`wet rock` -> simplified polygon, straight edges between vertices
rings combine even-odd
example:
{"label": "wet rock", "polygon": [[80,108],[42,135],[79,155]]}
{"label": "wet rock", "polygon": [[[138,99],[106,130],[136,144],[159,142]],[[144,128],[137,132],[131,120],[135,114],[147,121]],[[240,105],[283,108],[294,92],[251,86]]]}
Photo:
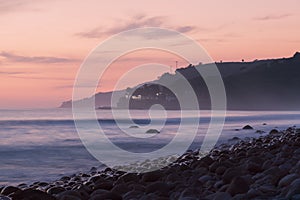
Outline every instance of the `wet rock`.
{"label": "wet rock", "polygon": [[250,162],[246,164],[246,169],[251,172],[257,173],[262,171],[261,167],[262,166],[257,163],[251,162]]}
{"label": "wet rock", "polygon": [[300,194],[300,178],[296,179],[291,183],[291,184],[288,192],[286,196],[286,198],[291,198],[296,195]]}
{"label": "wet rock", "polygon": [[187,188],[183,190],[180,195],[179,199],[195,199],[193,198],[199,199],[197,196],[198,193],[199,195],[199,191],[197,189],[193,188]]}
{"label": "wet rock", "polygon": [[123,200],[140,199],[139,198],[145,193],[143,193],[140,191],[132,190],[134,191],[130,191],[123,195]]}
{"label": "wet rock", "polygon": [[12,200],[56,200],[56,198],[51,195],[46,193],[39,190],[29,189],[24,189],[26,190],[22,190],[15,192],[12,196],[11,194]]}
{"label": "wet rock", "polygon": [[8,187],[4,187],[1,192],[1,194],[8,196],[8,195],[16,192],[21,191],[19,188],[12,186],[6,186]]}
{"label": "wet rock", "polygon": [[127,184],[123,183],[125,184],[119,184],[114,186],[111,190],[113,192],[119,194],[124,194],[128,192],[129,190],[130,192],[130,189]]}
{"label": "wet rock", "polygon": [[285,187],[291,184],[291,181],[292,183],[295,179],[299,178],[299,175],[297,174],[289,174],[285,176],[279,181],[278,186],[281,187]]}
{"label": "wet rock", "polygon": [[139,128],[139,126],[135,125],[133,125],[128,128]]}
{"label": "wet rock", "polygon": [[232,198],[232,197],[229,193],[225,192],[217,192],[214,196],[213,200],[231,200]]}
{"label": "wet rock", "polygon": [[160,198],[155,194],[146,194],[148,195],[144,195],[139,199],[142,200],[154,200],[155,198],[155,200]]}
{"label": "wet rock", "polygon": [[201,176],[198,180],[199,182],[203,184],[207,182],[208,181],[212,180],[213,178],[209,175],[205,175]]}
{"label": "wet rock", "polygon": [[145,132],[147,133],[154,134],[155,133],[159,133],[161,132],[156,129],[150,129]]}
{"label": "wet rock", "polygon": [[257,130],[256,133],[261,134],[265,133],[265,131],[259,130]]}
{"label": "wet rock", "polygon": [[153,172],[148,172],[143,175],[142,177],[142,181],[147,182],[153,182],[157,181],[162,177],[163,177],[164,174],[160,171],[151,171]]}
{"label": "wet rock", "polygon": [[68,176],[64,176],[59,180],[64,181],[69,181],[71,178]]}
{"label": "wet rock", "polygon": [[224,183],[229,183],[236,177],[244,175],[245,171],[244,173],[243,169],[237,168],[230,168],[228,169],[224,172],[223,177],[222,179]]}
{"label": "wet rock", "polygon": [[242,194],[247,193],[249,189],[249,185],[247,181],[242,177],[235,177],[230,184],[227,190],[227,192],[233,196],[237,194]]}
{"label": "wet rock", "polygon": [[256,189],[250,188],[247,193],[247,195],[250,199],[254,199],[254,197],[263,196],[263,193],[259,190],[255,188]]}
{"label": "wet rock", "polygon": [[220,166],[216,169],[215,173],[218,175],[223,175],[227,169],[228,168],[224,166]]}
{"label": "wet rock", "polygon": [[209,156],[204,156],[206,157],[201,158],[200,161],[201,162],[205,163],[205,165],[209,166],[210,165],[215,161]]}
{"label": "wet rock", "polygon": [[52,195],[61,193],[62,192],[66,191],[66,189],[65,188],[60,186],[55,186],[57,187],[52,187],[47,190],[47,193]]}
{"label": "wet rock", "polygon": [[248,125],[245,126],[241,129],[246,130],[252,130],[254,128],[252,126]]}
{"label": "wet rock", "polygon": [[96,173],[97,172],[97,168],[96,167],[92,167],[90,170],[91,173]]}
{"label": "wet rock", "polygon": [[117,183],[126,183],[131,181],[138,182],[139,180],[139,176],[138,178],[137,174],[131,173],[127,173],[123,175],[118,178]]}
{"label": "wet rock", "polygon": [[90,200],[100,200],[105,199],[109,200],[107,199],[112,200],[122,200],[122,196],[120,196],[120,195],[113,192],[107,192],[105,193],[99,194],[101,193],[99,193],[91,196]]}
{"label": "wet rock", "polygon": [[150,193],[154,193],[160,196],[168,196],[169,190],[170,190],[170,186],[167,184],[161,181],[157,181],[157,182],[152,183],[147,186],[146,188],[146,192],[147,194]]}
{"label": "wet rock", "polygon": [[103,181],[97,181],[95,184],[94,189],[98,189],[111,190],[113,187],[113,182],[109,181],[101,182]]}
{"label": "wet rock", "polygon": [[278,134],[280,132],[276,129],[273,129],[268,133],[272,135],[273,134]]}
{"label": "wet rock", "polygon": [[0,200],[11,200],[11,198],[8,198],[10,197],[0,195]]}

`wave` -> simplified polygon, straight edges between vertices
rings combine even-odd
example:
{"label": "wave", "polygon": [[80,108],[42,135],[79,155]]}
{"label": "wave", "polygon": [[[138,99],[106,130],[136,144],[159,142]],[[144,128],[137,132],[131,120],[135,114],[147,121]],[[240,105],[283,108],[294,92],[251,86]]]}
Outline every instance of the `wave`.
{"label": "wave", "polygon": [[[91,123],[96,121],[101,125],[107,124],[112,125],[117,123],[115,122],[127,124],[147,125],[151,123],[159,123],[163,122],[168,125],[175,125],[179,124],[184,120],[179,117],[174,117],[165,119],[159,118],[149,119],[149,118],[117,119],[109,119],[111,118],[103,119],[85,119],[75,120],[84,123]],[[285,114],[277,113],[279,114],[273,113],[255,115],[248,115],[240,116],[242,115],[232,116],[226,116],[226,122],[241,122],[248,121],[248,122],[260,120],[265,121],[275,120],[277,121],[286,120],[290,120],[294,121],[295,120],[300,119],[300,113],[283,113]],[[0,119],[0,127],[6,125],[10,126],[33,125],[45,126],[58,125],[74,125],[75,123],[74,119],[20,119],[22,120],[16,119]],[[212,117],[209,116],[202,116],[198,117],[184,117],[185,122],[189,121],[194,122],[197,120],[201,123],[209,123]]]}
{"label": "wave", "polygon": [[[76,121],[72,119],[25,119],[23,120],[0,120],[0,126],[5,125],[17,126],[18,125],[41,125],[39,126],[46,125],[74,125]],[[132,119],[132,121],[128,119],[97,119],[96,121],[101,124],[117,124],[115,123],[133,124],[131,123],[145,125],[152,123],[150,122],[157,122],[166,121],[163,119]],[[166,122],[168,124],[179,124],[181,120],[180,118],[173,118],[171,119],[167,119]],[[75,120],[82,123],[91,123],[95,121],[96,120],[88,119],[80,119],[82,120]]]}

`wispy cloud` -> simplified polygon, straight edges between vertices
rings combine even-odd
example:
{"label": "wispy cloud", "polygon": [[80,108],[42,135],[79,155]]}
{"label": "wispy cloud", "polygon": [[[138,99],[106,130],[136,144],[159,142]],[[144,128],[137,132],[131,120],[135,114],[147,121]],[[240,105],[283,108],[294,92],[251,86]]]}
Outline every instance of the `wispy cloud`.
{"label": "wispy cloud", "polygon": [[[137,15],[135,16],[120,24],[120,23],[117,24],[109,28],[102,27],[98,27],[89,31],[77,33],[75,35],[80,37],[89,38],[98,38],[104,36],[115,34],[120,32],[132,29],[140,28],[145,27],[161,27],[165,25],[166,25],[167,18],[164,16],[159,16],[149,17],[145,15]],[[185,33],[190,32],[196,30],[196,26],[165,26],[183,33]]]}
{"label": "wispy cloud", "polygon": [[255,20],[265,21],[268,20],[277,20],[285,18],[292,16],[292,14],[286,13],[288,14],[283,14],[277,15],[279,14],[275,15],[277,14],[272,14],[260,17],[257,17],[253,19]]}
{"label": "wispy cloud", "polygon": [[44,1],[48,1],[46,0],[41,0],[37,1],[33,0],[0,0],[0,14],[5,14],[13,12],[17,12],[29,10],[30,11],[34,10],[37,11],[36,4],[39,4]]}
{"label": "wispy cloud", "polygon": [[17,10],[19,8],[24,6],[27,2],[26,0],[22,1],[23,0],[13,0],[9,1],[5,0],[0,0],[0,14],[9,12]]}
{"label": "wispy cloud", "polygon": [[16,71],[18,72],[10,71],[0,71],[0,75],[14,75],[27,74],[26,72]]}
{"label": "wispy cloud", "polygon": [[79,61],[77,59],[60,57],[36,56],[28,56],[18,55],[13,53],[2,51],[4,52],[0,52],[0,57],[2,57],[7,61],[11,62],[26,63],[34,63],[41,64],[39,63],[50,64],[66,63]]}
{"label": "wispy cloud", "polygon": [[42,80],[59,81],[74,81],[74,78],[55,77],[51,77],[39,76],[29,75],[35,73],[19,72],[13,73],[15,72],[10,72],[0,71],[0,75],[6,75],[12,78],[20,79],[24,79],[29,80],[29,79],[34,80]]}

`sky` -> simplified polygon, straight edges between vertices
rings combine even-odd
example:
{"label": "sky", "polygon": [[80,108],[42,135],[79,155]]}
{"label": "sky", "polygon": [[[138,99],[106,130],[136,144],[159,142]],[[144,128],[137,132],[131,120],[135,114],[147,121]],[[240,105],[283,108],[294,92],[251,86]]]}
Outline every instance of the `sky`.
{"label": "sky", "polygon": [[[297,51],[300,51],[300,15],[299,11],[300,1],[294,0],[271,0],[261,1],[257,0],[247,1],[234,0],[222,1],[213,0],[209,1],[194,0],[188,1],[160,1],[156,0],[146,1],[135,0],[121,1],[112,0],[106,1],[92,0],[88,1],[72,0],[9,0],[0,0],[0,109],[49,108],[59,106],[61,102],[71,99],[73,85],[78,71],[83,61],[95,47],[115,34],[131,29],[145,27],[159,27],[177,31],[197,41],[206,51],[214,61],[251,61],[256,59],[290,57]],[[152,59],[167,66],[175,67],[175,61],[181,59],[162,52],[146,52],[132,53],[110,67],[111,72],[99,84],[97,91],[108,91],[114,88],[111,80],[121,76],[124,71],[124,66],[129,68],[149,61],[148,55],[155,55]],[[170,71],[168,67],[146,70],[136,70],[131,79],[123,83],[124,88],[146,81],[153,80],[162,73]],[[179,61],[179,66],[183,67],[187,63]],[[138,58],[144,62],[137,62]]]}

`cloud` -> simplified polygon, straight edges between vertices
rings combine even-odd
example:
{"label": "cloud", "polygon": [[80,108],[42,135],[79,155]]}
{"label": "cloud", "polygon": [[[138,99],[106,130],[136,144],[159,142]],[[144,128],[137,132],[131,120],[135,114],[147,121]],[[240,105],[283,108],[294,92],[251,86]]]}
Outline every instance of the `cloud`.
{"label": "cloud", "polygon": [[21,71],[16,72],[2,71],[0,71],[0,75],[14,75],[27,74],[26,72],[19,72]]}
{"label": "cloud", "polygon": [[23,0],[13,0],[9,1],[5,0],[0,0],[0,12],[1,14],[4,13],[17,10],[17,8],[23,7],[24,4],[26,4],[26,0],[22,1]]}
{"label": "cloud", "polygon": [[176,27],[175,30],[179,31],[177,32],[185,33],[193,31],[197,29],[197,27],[193,26],[179,26],[181,27]]}
{"label": "cloud", "polygon": [[15,72],[17,73],[11,72],[1,72],[0,70],[0,75],[3,74],[3,75],[7,75],[12,78],[21,79],[25,79],[29,80],[27,79],[36,80],[42,80],[59,81],[74,81],[74,78],[55,77],[51,77],[37,76],[27,75],[29,74],[33,74],[35,73],[23,72]]}
{"label": "cloud", "polygon": [[41,0],[37,1],[31,0],[0,0],[0,14],[4,14],[12,12],[16,12],[28,10],[33,11],[31,10],[36,10],[36,8],[34,8],[36,4],[40,4],[42,2],[47,0]]}
{"label": "cloud", "polygon": [[10,62],[29,63],[35,63],[39,64],[40,63],[47,64],[51,64],[66,63],[79,61],[77,59],[73,59],[60,57],[56,57],[38,56],[34,56],[32,57],[28,56],[24,56],[11,53],[3,51],[4,52],[0,52],[0,57],[2,57],[6,60]]}
{"label": "cloud", "polygon": [[255,20],[263,21],[272,20],[277,20],[285,18],[292,16],[292,14],[283,14],[279,15],[268,15],[260,17],[257,17],[253,19]]}
{"label": "cloud", "polygon": [[[113,26],[109,28],[102,27],[98,27],[89,31],[85,32],[76,33],[75,35],[80,37],[87,38],[98,38],[104,36],[116,34],[120,32],[132,29],[140,28],[145,27],[160,27],[164,26],[167,19],[166,17],[162,16],[147,17],[146,15],[137,15],[120,24],[120,22],[114,26]],[[182,33],[185,33],[190,32],[196,30],[196,27],[192,26],[182,26],[174,27],[166,26],[170,28],[178,31]]]}

